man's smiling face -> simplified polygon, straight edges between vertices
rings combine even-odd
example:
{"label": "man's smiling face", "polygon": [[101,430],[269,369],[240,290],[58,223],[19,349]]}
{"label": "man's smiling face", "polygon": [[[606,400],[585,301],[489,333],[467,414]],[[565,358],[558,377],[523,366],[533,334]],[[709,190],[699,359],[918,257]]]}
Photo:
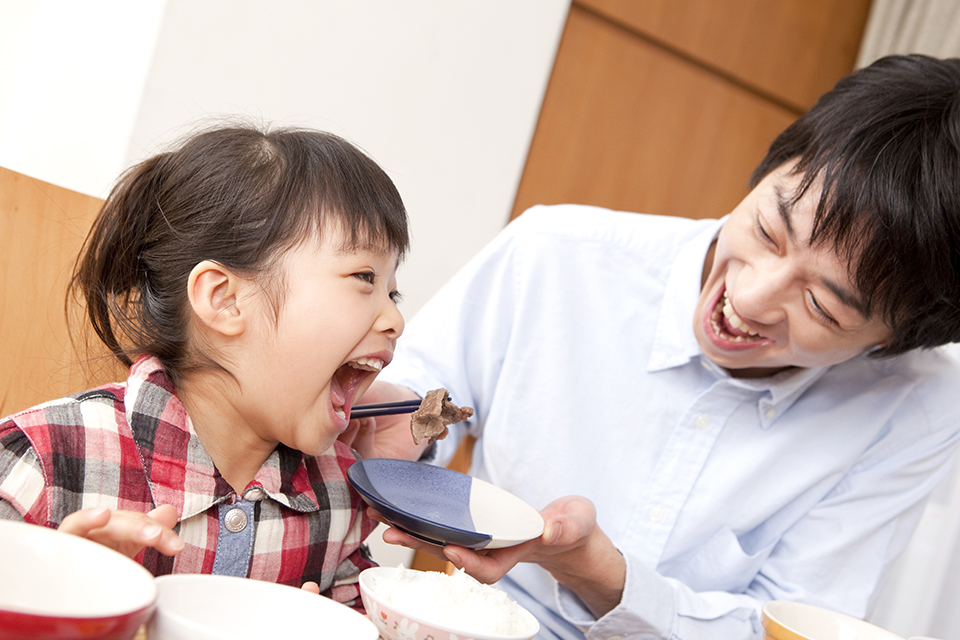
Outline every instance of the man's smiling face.
{"label": "man's smiling face", "polygon": [[847,267],[830,243],[811,246],[809,240],[820,191],[815,185],[795,204],[791,200],[803,176],[790,174],[791,164],[785,164],[765,177],[731,213],[704,265],[704,280],[693,323],[697,342],[712,361],[743,377],[769,375],[790,366],[807,367],[835,365],[887,341],[892,330],[878,318],[866,318],[866,305],[852,285]]}

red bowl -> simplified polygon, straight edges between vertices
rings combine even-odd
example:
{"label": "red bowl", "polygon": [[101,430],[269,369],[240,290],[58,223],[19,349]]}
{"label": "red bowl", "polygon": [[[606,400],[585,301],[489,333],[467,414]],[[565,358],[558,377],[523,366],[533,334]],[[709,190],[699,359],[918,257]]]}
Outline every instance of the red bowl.
{"label": "red bowl", "polygon": [[43,527],[0,520],[0,640],[40,639],[79,640],[131,640],[153,613],[156,605],[157,591],[153,576],[138,563],[102,545],[79,537]]}

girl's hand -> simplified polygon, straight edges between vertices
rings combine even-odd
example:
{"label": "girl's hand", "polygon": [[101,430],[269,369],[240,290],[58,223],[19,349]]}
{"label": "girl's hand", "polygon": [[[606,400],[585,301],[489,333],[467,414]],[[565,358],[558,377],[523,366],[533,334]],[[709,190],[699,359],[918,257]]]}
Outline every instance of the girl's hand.
{"label": "girl's hand", "polygon": [[[598,618],[613,609],[620,601],[626,577],[626,564],[621,554],[597,525],[595,507],[589,499],[578,496],[569,496],[554,501],[540,512],[545,522],[544,532],[540,537],[512,547],[490,550],[472,550],[451,545],[440,547],[423,542],[392,527],[383,532],[383,541],[425,551],[439,558],[447,560],[478,580],[487,584],[496,582],[519,562],[537,563],[548,571],[562,584],[571,589]],[[377,519],[383,522],[383,518],[368,510]]]}
{"label": "girl's hand", "polygon": [[320,594],[320,591],[318,583],[311,581],[303,583],[301,587],[302,590],[318,595]]}
{"label": "girl's hand", "polygon": [[173,530],[177,522],[177,514],[173,505],[162,505],[147,513],[117,510],[113,511],[103,507],[83,509],[66,516],[58,530],[96,541],[133,559],[145,547],[153,547],[167,556],[177,555],[185,545]]}
{"label": "girl's hand", "polygon": [[[351,420],[348,428],[338,439],[358,452],[362,458],[386,457],[413,460],[418,460],[427,445],[424,439],[419,446],[414,444],[410,427],[411,419],[410,414],[395,415]],[[367,404],[415,399],[418,397],[414,392],[404,387],[381,381],[375,381],[356,404]]]}

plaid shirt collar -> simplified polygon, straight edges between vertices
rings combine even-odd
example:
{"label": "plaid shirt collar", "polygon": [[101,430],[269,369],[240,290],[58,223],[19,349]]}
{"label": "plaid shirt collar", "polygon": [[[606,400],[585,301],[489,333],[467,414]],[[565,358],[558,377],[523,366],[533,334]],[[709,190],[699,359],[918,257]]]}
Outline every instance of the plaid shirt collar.
{"label": "plaid shirt collar", "polygon": [[[125,417],[134,435],[155,504],[178,504],[179,518],[183,520],[226,501],[233,502],[237,494],[222,477],[201,442],[183,405],[175,395],[172,383],[155,357],[142,357],[131,368],[124,399]],[[244,491],[244,495],[258,489],[277,502],[303,513],[318,511],[320,506],[309,480],[303,454],[279,443]]]}

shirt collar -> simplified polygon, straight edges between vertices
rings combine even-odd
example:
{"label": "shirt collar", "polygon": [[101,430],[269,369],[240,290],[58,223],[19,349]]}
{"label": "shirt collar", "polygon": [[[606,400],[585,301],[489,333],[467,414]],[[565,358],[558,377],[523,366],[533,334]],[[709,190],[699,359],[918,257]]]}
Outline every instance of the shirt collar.
{"label": "shirt collar", "polygon": [[698,234],[680,248],[669,274],[657,323],[650,357],[647,364],[647,372],[655,372],[684,365],[696,359],[708,370],[731,386],[759,393],[758,410],[761,427],[767,429],[815,382],[826,372],[826,367],[790,369],[764,379],[735,379],[725,370],[709,360],[703,353],[693,331],[693,319],[700,294],[703,264],[708,250],[727,218],[705,223]]}
{"label": "shirt collar", "polygon": [[651,354],[647,364],[647,371],[653,372],[684,365],[702,353],[693,331],[693,319],[701,287],[703,264],[710,245],[716,237],[725,219],[702,221],[703,227],[695,236],[680,248],[669,273],[652,344]]}
{"label": "shirt collar", "polygon": [[[714,365],[713,369],[716,373],[727,377],[730,385],[758,393],[760,398],[757,402],[758,418],[761,428],[766,430],[798,400],[808,388],[823,376],[830,367],[796,368],[786,370],[768,378],[748,379],[733,378],[722,368]],[[706,356],[700,356],[706,361]]]}
{"label": "shirt collar", "polygon": [[[134,436],[155,505],[171,504],[177,507],[180,520],[188,518],[223,502],[236,500],[236,494],[220,474],[193,428],[192,422],[158,359],[144,356],[131,367],[124,399],[126,418]],[[306,468],[303,454],[281,444],[273,451],[243,493],[247,498],[267,496],[291,508],[304,512],[319,511],[319,505]]]}

